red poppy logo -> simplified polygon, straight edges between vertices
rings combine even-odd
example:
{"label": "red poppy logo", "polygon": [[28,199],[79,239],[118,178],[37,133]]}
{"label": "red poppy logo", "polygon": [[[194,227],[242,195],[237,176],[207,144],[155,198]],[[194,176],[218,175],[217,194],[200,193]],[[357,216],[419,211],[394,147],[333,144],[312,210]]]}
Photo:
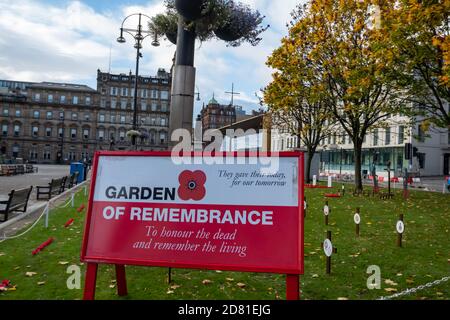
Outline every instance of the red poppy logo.
{"label": "red poppy logo", "polygon": [[198,201],[202,200],[206,196],[206,191],[205,184],[207,179],[205,173],[201,171],[196,171],[194,172],[186,170],[180,174],[179,179],[180,186],[178,190],[178,194],[179,198],[185,201],[193,200]]}

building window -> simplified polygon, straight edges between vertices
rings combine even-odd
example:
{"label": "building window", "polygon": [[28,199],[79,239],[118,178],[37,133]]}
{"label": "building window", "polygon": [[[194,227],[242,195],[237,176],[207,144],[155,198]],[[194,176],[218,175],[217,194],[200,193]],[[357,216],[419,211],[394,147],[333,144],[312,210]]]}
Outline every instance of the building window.
{"label": "building window", "polygon": [[39,93],[38,94],[37,92],[34,96],[34,101],[38,101],[39,103],[41,96]]}
{"label": "building window", "polygon": [[73,112],[71,117],[73,121],[77,121],[78,119],[78,113]]}
{"label": "building window", "polygon": [[34,111],[33,114],[33,118],[38,119],[40,118],[40,112],[38,111]]}
{"label": "building window", "polygon": [[43,154],[44,161],[45,160],[51,160],[51,152],[49,150],[45,150]]}
{"label": "building window", "polygon": [[402,144],[404,143],[405,135],[404,136],[405,132],[405,127],[403,126],[399,126],[398,143],[398,144]]}
{"label": "building window", "polygon": [[421,142],[425,142],[425,133],[422,129],[422,127],[419,123],[418,130],[418,141]]}
{"label": "building window", "polygon": [[112,96],[116,96],[117,95],[117,91],[116,87],[111,87],[110,91],[110,95]]}
{"label": "building window", "polygon": [[89,113],[85,113],[84,118],[85,121],[90,121],[90,114]]}
{"label": "building window", "polygon": [[115,115],[111,115],[110,118],[110,123],[114,124],[116,121],[116,116]]}
{"label": "building window", "polygon": [[151,98],[154,99],[158,99],[158,91],[156,90],[151,90]]}
{"label": "building window", "polygon": [[119,137],[120,141],[124,141],[125,139],[125,131],[121,130],[119,133]]}
{"label": "building window", "polygon": [[39,133],[39,127],[37,126],[33,126],[32,129],[32,136],[34,137],[38,137]]}
{"label": "building window", "polygon": [[153,102],[151,106],[151,111],[155,112],[156,110],[157,112],[157,103]]}
{"label": "building window", "polygon": [[89,139],[90,131],[89,129],[84,129],[83,132],[83,137],[85,140]]}
{"label": "building window", "polygon": [[121,116],[120,118],[120,122],[123,124],[126,123],[126,117],[125,116]]}
{"label": "building window", "polygon": [[105,121],[105,115],[104,114],[100,114],[99,117],[99,122],[104,123]]}
{"label": "building window", "polygon": [[168,100],[169,98],[169,92],[167,91],[161,91],[161,100]]}
{"label": "building window", "polygon": [[87,96],[85,100],[85,104],[88,105],[92,104],[91,103],[91,97],[89,96]]}
{"label": "building window", "polygon": [[76,139],[77,137],[77,129],[75,128],[71,128],[71,137],[72,139]]}
{"label": "building window", "polygon": [[419,164],[419,168],[421,169],[425,169],[425,165],[426,155],[425,153],[417,153],[417,156]]}
{"label": "building window", "polygon": [[63,128],[59,128],[58,130],[58,134],[59,138],[63,138],[64,134],[64,129]]}
{"label": "building window", "polygon": [[99,140],[104,140],[105,132],[103,129],[99,129],[98,132],[98,136]]}
{"label": "building window", "polygon": [[8,117],[9,115],[9,109],[5,108],[3,110],[3,116]]}
{"label": "building window", "polygon": [[78,96],[73,96],[73,104],[76,105],[78,104],[79,100]]}
{"label": "building window", "polygon": [[163,103],[165,102],[161,103],[161,110],[162,112],[166,112],[168,111],[168,107],[167,103]]}
{"label": "building window", "polygon": [[49,111],[46,113],[46,117],[49,121],[50,120],[53,118],[53,112]]}
{"label": "building window", "polygon": [[166,119],[165,118],[161,118],[161,126],[166,126]]}
{"label": "building window", "polygon": [[147,111],[147,102],[143,101],[141,103],[141,110],[143,111]]}
{"label": "building window", "polygon": [[114,97],[112,100],[111,98],[111,109],[116,109],[117,105],[117,101]]}
{"label": "building window", "polygon": [[20,135],[20,129],[21,129],[20,125],[14,125],[14,136],[16,136],[16,137]]}
{"label": "building window", "polygon": [[161,132],[160,135],[160,140],[161,144],[165,144],[166,142],[166,134],[165,132]]}
{"label": "building window", "polygon": [[121,102],[121,109],[124,110],[127,108],[127,103],[128,101],[124,99],[122,99]]}
{"label": "building window", "polygon": [[105,98],[101,98],[100,105],[101,108],[106,108],[106,99]]}
{"label": "building window", "polygon": [[20,111],[19,109],[15,111],[15,116],[19,118],[21,117],[21,109]]}
{"label": "building window", "polygon": [[385,135],[385,145],[390,145],[391,141],[391,130],[390,128],[386,128]]}
{"label": "building window", "polygon": [[121,95],[127,97],[128,95],[128,88],[124,88],[126,87],[122,88],[122,92]]}
{"label": "building window", "polygon": [[378,129],[375,129],[373,132],[373,145],[376,146],[378,145]]}
{"label": "building window", "polygon": [[64,112],[60,112],[59,114],[59,118],[60,120],[64,120],[65,116]]}
{"label": "building window", "polygon": [[47,127],[46,130],[46,137],[51,137],[52,135],[52,128]]}
{"label": "building window", "polygon": [[5,138],[8,134],[8,126],[7,124],[3,124],[2,127],[2,134]]}
{"label": "building window", "polygon": [[66,102],[66,96],[62,95],[61,97],[60,95],[60,103],[65,104]]}
{"label": "building window", "polygon": [[48,101],[49,103],[53,103],[54,99],[53,95],[49,94],[48,97]]}
{"label": "building window", "polygon": [[147,89],[142,89],[141,92],[141,97],[144,98],[148,98],[148,93]]}

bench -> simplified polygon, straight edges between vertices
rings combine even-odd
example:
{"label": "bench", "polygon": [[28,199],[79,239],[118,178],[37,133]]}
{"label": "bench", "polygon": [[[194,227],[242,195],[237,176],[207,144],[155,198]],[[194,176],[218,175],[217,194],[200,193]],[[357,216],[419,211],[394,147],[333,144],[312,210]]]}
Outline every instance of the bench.
{"label": "bench", "polygon": [[61,194],[61,190],[63,190],[64,180],[65,176],[64,178],[54,179],[52,179],[48,186],[38,186],[37,189],[37,200],[41,200],[41,195],[45,196],[44,200],[49,200],[54,196]]}
{"label": "bench", "polygon": [[25,166],[23,165],[16,165],[16,174],[25,174]]}
{"label": "bench", "polygon": [[34,173],[35,171],[35,169],[33,165],[31,164],[26,164],[25,167],[25,173]]}
{"label": "bench", "polygon": [[[4,222],[8,220],[8,215],[12,212],[16,212],[16,211],[24,213],[26,212],[28,203],[33,187],[27,188],[29,189],[13,190],[9,195],[9,199],[6,201],[0,201],[0,218],[0,222]],[[1,219],[2,215],[4,219]]]}
{"label": "bench", "polygon": [[15,175],[16,171],[16,167],[11,165],[2,165],[1,167],[2,175],[11,176],[11,175]]}

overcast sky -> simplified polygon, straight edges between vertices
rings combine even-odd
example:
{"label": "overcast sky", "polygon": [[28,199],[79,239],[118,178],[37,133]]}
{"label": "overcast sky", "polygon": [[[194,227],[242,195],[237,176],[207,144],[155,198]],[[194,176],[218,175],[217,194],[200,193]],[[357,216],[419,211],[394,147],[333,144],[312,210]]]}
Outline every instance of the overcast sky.
{"label": "overcast sky", "polygon": [[[0,79],[23,81],[48,81],[86,84],[96,89],[96,70],[108,71],[111,51],[111,72],[116,73],[127,73],[131,70],[135,70],[135,51],[131,39],[125,44],[116,43],[122,19],[129,14],[141,12],[151,16],[164,11],[163,0],[84,0],[80,1],[56,0],[0,0]],[[286,24],[290,18],[290,12],[300,0],[240,0],[266,15],[265,24],[272,25],[263,35],[263,40],[256,48],[246,44],[238,48],[229,48],[224,42],[214,41],[197,45],[195,65],[197,69],[197,85],[201,94],[202,102],[196,104],[195,115],[199,112],[202,103],[210,101],[213,92],[220,103],[230,103],[230,97],[224,93],[231,90],[231,83],[235,82],[235,89],[242,94],[234,100],[248,111],[259,107],[255,93],[268,84],[271,78],[271,70],[264,65],[268,56],[280,43],[281,38],[287,34]],[[155,48],[150,45],[151,40],[145,40],[140,75],[155,75],[158,68],[170,69],[176,47],[167,41],[163,41],[160,47]],[[131,27],[138,24],[132,22]]]}

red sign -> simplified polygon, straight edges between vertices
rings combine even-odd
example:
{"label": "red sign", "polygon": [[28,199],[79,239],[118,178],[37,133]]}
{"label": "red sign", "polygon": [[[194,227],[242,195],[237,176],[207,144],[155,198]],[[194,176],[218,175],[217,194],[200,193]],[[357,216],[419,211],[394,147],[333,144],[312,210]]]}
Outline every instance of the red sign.
{"label": "red sign", "polygon": [[158,266],[162,267],[278,273],[298,276],[303,273],[303,205],[304,199],[303,176],[303,153],[284,153],[277,157],[251,155],[239,158],[236,154],[224,154],[219,157],[185,157],[183,165],[180,158],[172,159],[170,153],[128,153],[102,152],[96,154],[81,259],[91,265],[88,269],[88,277],[96,274],[96,264],[102,263],[119,265],[118,276],[124,265]]}

